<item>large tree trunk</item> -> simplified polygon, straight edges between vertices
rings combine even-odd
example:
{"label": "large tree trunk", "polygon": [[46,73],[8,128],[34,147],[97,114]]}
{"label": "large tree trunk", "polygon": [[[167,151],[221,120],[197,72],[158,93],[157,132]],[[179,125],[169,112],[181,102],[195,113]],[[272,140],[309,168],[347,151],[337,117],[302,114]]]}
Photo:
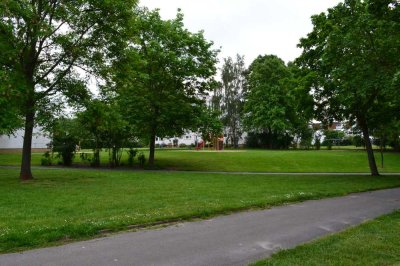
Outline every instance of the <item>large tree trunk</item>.
{"label": "large tree trunk", "polygon": [[358,123],[363,133],[363,136],[367,153],[368,155],[368,159],[370,170],[372,176],[379,176],[379,174],[376,163],[373,151],[372,145],[370,139],[368,128],[366,121],[363,119],[358,119]]}
{"label": "large tree trunk", "polygon": [[23,180],[29,180],[33,179],[33,176],[31,172],[31,151],[32,137],[34,125],[34,119],[35,113],[34,109],[33,104],[31,106],[27,108],[27,110],[25,120],[25,128],[23,144],[22,159],[20,175],[20,179]]}
{"label": "large tree trunk", "polygon": [[152,167],[154,166],[155,156],[155,141],[156,137],[155,130],[153,130],[150,137],[150,146],[149,159],[149,163],[150,167]]}

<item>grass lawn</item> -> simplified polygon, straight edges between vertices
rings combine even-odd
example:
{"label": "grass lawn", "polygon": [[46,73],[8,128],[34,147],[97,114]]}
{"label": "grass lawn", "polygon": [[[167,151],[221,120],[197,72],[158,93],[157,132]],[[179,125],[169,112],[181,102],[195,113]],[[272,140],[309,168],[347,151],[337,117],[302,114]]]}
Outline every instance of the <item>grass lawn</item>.
{"label": "grass lawn", "polygon": [[277,265],[361,265],[399,265],[400,259],[400,212],[396,212],[392,214],[387,215],[337,234],[332,235],[292,249],[282,251],[275,254],[269,259],[265,261],[260,261],[252,266]]}
{"label": "grass lawn", "polygon": [[[307,151],[303,150],[274,151],[268,150],[228,150],[224,152],[206,151],[160,149],[156,151],[156,167],[160,169],[198,171],[237,171],[260,172],[365,172],[369,172],[369,170],[366,151],[361,150],[322,150],[318,151],[312,150]],[[380,158],[379,153],[375,153],[380,172],[400,172],[400,153],[388,152],[384,156],[384,168],[380,168]],[[0,153],[0,165],[20,165],[21,154],[4,154]],[[40,165],[42,153],[34,153],[32,159],[32,165]],[[103,162],[106,163],[108,156],[104,151],[101,156]],[[124,153],[123,161],[126,166],[127,155],[128,154]],[[81,163],[78,155],[74,162]],[[144,151],[147,157],[147,151]]]}
{"label": "grass lawn", "polygon": [[365,176],[275,176],[253,175],[210,174],[181,173],[177,172],[165,173],[95,170],[33,170],[35,180],[22,183],[17,179],[19,170],[0,168],[0,252],[10,252],[57,243],[72,239],[81,239],[93,236],[103,229],[121,230],[126,229],[128,225],[141,224],[179,219],[203,218],[212,215],[227,213],[238,210],[254,208],[263,208],[290,202],[327,197],[362,191],[400,186],[400,176],[375,177]]}
{"label": "grass lawn", "polygon": [[[366,151],[354,150],[327,151],[303,150],[245,150],[221,152],[180,150],[160,150],[156,152],[156,165],[162,169],[185,170],[220,171],[238,171],[261,172],[369,172],[367,156]],[[389,152],[384,154],[384,168],[378,168],[383,172],[400,172],[400,153],[395,153]],[[380,166],[380,157],[376,153],[376,159]]]}

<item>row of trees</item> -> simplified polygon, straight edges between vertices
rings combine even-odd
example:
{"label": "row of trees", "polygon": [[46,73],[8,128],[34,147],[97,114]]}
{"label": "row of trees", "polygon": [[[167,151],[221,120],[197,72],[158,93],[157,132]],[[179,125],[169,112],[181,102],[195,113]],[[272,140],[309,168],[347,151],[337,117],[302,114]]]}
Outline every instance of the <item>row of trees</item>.
{"label": "row of trees", "polygon": [[[215,117],[209,115],[202,96],[212,88],[218,50],[212,49],[212,42],[205,40],[202,32],[192,33],[185,29],[183,23],[183,15],[179,12],[174,20],[162,20],[157,10],[151,11],[136,6],[137,0],[109,1],[70,1],[52,0],[20,1],[11,0],[0,3],[0,47],[2,51],[0,55],[1,112],[0,127],[3,133],[9,133],[23,124],[25,130],[20,178],[24,180],[33,178],[31,171],[31,153],[32,131],[35,125],[40,125],[54,129],[55,122],[67,105],[79,110],[76,116],[94,144],[96,155],[102,147],[108,147],[117,153],[119,148],[127,138],[146,138],[150,144],[149,164],[154,163],[155,135],[161,137],[181,134],[185,129],[198,127],[200,119]],[[94,100],[89,85],[95,79],[101,93]]]}
{"label": "row of trees", "polygon": [[400,123],[400,37],[400,2],[393,0],[346,0],[326,12],[312,17],[313,29],[306,38],[301,39],[299,46],[303,51],[300,57],[287,65],[274,55],[260,56],[254,60],[248,69],[244,68],[243,57],[237,56],[236,62],[230,58],[225,60],[222,70],[222,86],[215,91],[212,105],[220,109],[228,139],[233,146],[237,146],[238,138],[244,130],[250,133],[250,140],[268,148],[277,148],[288,147],[293,138],[304,139],[311,136],[308,126],[311,119],[316,119],[328,125],[334,121],[345,121],[362,133],[368,156],[368,160],[372,175],[379,175],[376,165],[371,143],[371,136],[392,143],[395,149],[399,147]]}
{"label": "row of trees", "polygon": [[[399,131],[400,95],[400,3],[394,0],[347,0],[323,13],[312,17],[314,28],[308,36],[300,40],[301,56],[292,63],[286,64],[276,56],[270,55],[257,57],[249,67],[245,69],[243,57],[225,59],[220,84],[214,81],[218,50],[212,49],[212,43],[204,39],[202,32],[192,34],[183,27],[183,15],[179,12],[174,20],[162,20],[158,12],[136,7],[137,1],[77,1],[45,0],[25,1],[8,0],[0,3],[0,96],[0,133],[9,133],[22,125],[25,131],[20,179],[33,179],[30,167],[32,131],[35,125],[49,126],[67,105],[78,109],[77,117],[94,142],[95,153],[103,147],[118,148],[123,142],[110,144],[109,139],[120,140],[132,138],[146,139],[150,147],[149,163],[154,164],[155,138],[181,134],[186,129],[202,130],[204,138],[219,134],[221,130],[220,116],[229,143],[236,148],[243,131],[248,131],[265,147],[276,148],[287,147],[293,137],[303,139],[310,135],[308,124],[311,119],[315,118],[328,124],[334,120],[347,121],[362,130],[372,175],[378,175],[370,140],[371,132],[383,139],[391,137],[398,140]],[[209,90],[214,92],[210,111],[203,100]],[[94,98],[89,87],[95,78],[100,94]]]}
{"label": "row of trees", "polygon": [[304,139],[309,132],[308,124],[313,116],[313,100],[307,89],[301,84],[301,70],[292,63],[286,65],[283,60],[274,55],[258,56],[246,69],[243,56],[237,55],[236,60],[229,58],[225,59],[221,72],[222,83],[215,89],[211,102],[211,107],[220,113],[221,120],[224,126],[226,138],[226,143],[236,148],[244,131],[249,133],[248,139],[251,147],[278,148],[288,148],[294,138]]}

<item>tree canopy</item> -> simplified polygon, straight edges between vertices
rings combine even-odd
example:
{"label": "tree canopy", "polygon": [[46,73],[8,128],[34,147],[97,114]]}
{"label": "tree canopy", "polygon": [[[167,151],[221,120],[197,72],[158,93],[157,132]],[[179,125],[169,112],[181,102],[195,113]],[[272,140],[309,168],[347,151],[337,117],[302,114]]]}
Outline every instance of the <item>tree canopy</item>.
{"label": "tree canopy", "polygon": [[241,115],[243,110],[244,98],[247,89],[246,70],[244,60],[244,56],[237,55],[235,60],[230,57],[224,59],[224,63],[221,70],[221,78],[222,82],[219,93],[218,91],[215,96],[220,98],[220,105],[221,119],[225,128],[226,138],[227,144],[231,144],[234,148],[238,148],[238,143],[243,133],[243,125]]}
{"label": "tree canopy", "polygon": [[372,175],[379,175],[376,165],[369,136],[372,128],[388,124],[400,114],[398,93],[399,87],[395,85],[400,71],[400,12],[400,5],[398,1],[380,0],[346,0],[324,13],[311,17],[314,27],[312,32],[305,38],[301,39],[299,47],[303,48],[303,52],[296,62],[300,67],[308,70],[309,85],[315,97],[317,107],[316,112],[321,120],[346,120],[356,124],[362,130],[368,153],[369,162]]}
{"label": "tree canopy", "polygon": [[[248,70],[248,92],[245,99],[244,110],[244,124],[246,129],[251,132],[263,134],[268,140],[266,146],[270,148],[279,148],[273,142],[277,142],[277,138],[287,139],[299,133],[306,128],[311,117],[309,112],[302,112],[308,108],[301,105],[302,98],[306,99],[311,98],[306,91],[300,90],[296,90],[297,82],[295,79],[296,73],[296,69],[292,64],[289,68],[281,59],[274,55],[260,56],[253,61]],[[284,141],[286,147],[291,142]],[[312,104],[309,100],[306,104]]]}
{"label": "tree canopy", "polygon": [[0,3],[0,47],[2,51],[0,55],[0,78],[2,83],[0,93],[15,96],[15,103],[25,123],[25,131],[20,179],[33,179],[30,168],[32,131],[36,121],[40,121],[39,114],[48,112],[55,108],[55,103],[65,104],[65,98],[72,101],[87,97],[88,93],[87,86],[88,76],[80,73],[92,74],[98,76],[104,74],[105,66],[110,65],[110,60],[115,59],[120,50],[124,48],[124,38],[126,26],[133,17],[133,9],[137,0],[96,1],[82,0],[66,1],[54,0],[50,1],[46,0],[27,1],[5,0]]}
{"label": "tree canopy", "polygon": [[171,20],[163,20],[157,10],[151,11],[145,8],[138,10],[135,20],[130,29],[133,31],[130,49],[127,50],[125,58],[116,65],[118,72],[116,79],[116,86],[127,118],[134,127],[138,135],[149,140],[150,146],[149,165],[154,163],[155,140],[156,136],[161,137],[180,135],[187,129],[194,128],[198,117],[201,113],[200,107],[204,104],[203,98],[213,82],[212,78],[216,70],[217,55],[218,51],[212,49],[213,43],[205,40],[202,32],[192,33],[185,29],[183,23],[183,14],[178,12],[176,18]]}

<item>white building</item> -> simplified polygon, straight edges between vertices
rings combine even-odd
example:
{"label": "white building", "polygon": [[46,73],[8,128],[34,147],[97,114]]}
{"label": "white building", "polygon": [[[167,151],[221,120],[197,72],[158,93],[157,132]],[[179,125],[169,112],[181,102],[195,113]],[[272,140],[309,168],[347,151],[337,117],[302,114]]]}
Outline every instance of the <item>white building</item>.
{"label": "white building", "polygon": [[169,138],[162,138],[156,137],[156,145],[172,147],[175,146],[179,146],[180,144],[184,144],[187,146],[194,145],[202,141],[200,134],[194,132],[188,131],[186,133],[181,136]]}
{"label": "white building", "polygon": [[[22,149],[23,145],[23,140],[24,130],[17,130],[14,134],[9,136],[5,135],[1,135],[0,138],[0,149]],[[33,132],[32,143],[32,148],[35,149],[45,149],[50,142],[51,141],[46,135],[40,128],[34,128]]]}

